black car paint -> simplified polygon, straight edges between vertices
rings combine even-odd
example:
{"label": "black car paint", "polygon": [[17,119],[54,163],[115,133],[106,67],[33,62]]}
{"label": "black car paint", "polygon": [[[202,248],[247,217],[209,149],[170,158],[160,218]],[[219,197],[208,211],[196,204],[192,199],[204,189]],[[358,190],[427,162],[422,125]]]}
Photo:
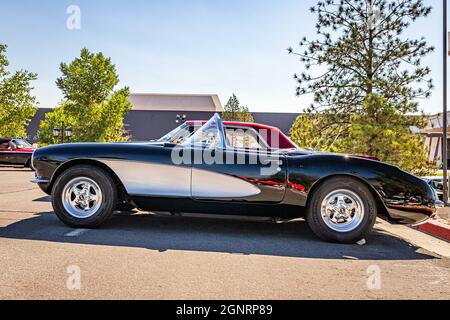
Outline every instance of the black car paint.
{"label": "black car paint", "polygon": [[[241,199],[194,199],[190,197],[161,197],[137,195],[126,195],[128,199],[134,202],[140,209],[165,211],[269,216],[287,218],[304,216],[309,197],[320,183],[333,176],[350,176],[367,184],[379,204],[378,211],[392,222],[409,224],[419,222],[433,215],[435,211],[434,204],[436,200],[435,194],[426,182],[394,166],[376,161],[338,154],[312,152],[304,150],[284,150],[280,152],[281,170],[272,176],[258,176],[255,170],[244,165],[234,166],[231,171],[229,166],[212,165],[204,168],[243,179],[258,186],[262,191],[260,195]],[[81,144],[77,143],[45,147],[36,150],[33,157],[33,163],[37,177],[50,180],[39,184],[42,190],[49,194],[58,175],[69,166],[82,163],[91,163],[109,169],[94,159],[105,159],[135,161],[173,165],[170,155],[174,145],[159,143],[117,143],[101,144],[89,143]],[[120,184],[116,176],[116,181]]]}
{"label": "black car paint", "polygon": [[289,197],[295,199],[302,199],[300,205],[305,206],[309,195],[320,182],[333,176],[350,176],[366,183],[370,188],[376,200],[379,200],[379,212],[388,217],[390,221],[408,224],[417,223],[433,215],[435,211],[435,203],[437,199],[434,192],[425,181],[394,166],[381,162],[338,154],[322,153],[311,153],[306,155],[287,156],[290,160],[288,182],[299,183],[303,185],[305,190],[301,192],[291,189],[289,191],[298,193],[299,197]]}
{"label": "black car paint", "polygon": [[0,153],[0,165],[9,166],[26,166],[32,155],[32,152],[25,152],[7,151],[3,151],[1,152]]}

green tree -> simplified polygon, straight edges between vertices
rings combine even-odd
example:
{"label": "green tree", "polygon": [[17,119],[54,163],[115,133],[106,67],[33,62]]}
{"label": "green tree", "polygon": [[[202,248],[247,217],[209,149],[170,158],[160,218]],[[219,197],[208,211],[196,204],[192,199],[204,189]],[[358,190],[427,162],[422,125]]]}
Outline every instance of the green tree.
{"label": "green tree", "polygon": [[[425,122],[409,115],[419,113],[417,99],[429,97],[433,87],[429,68],[421,65],[421,59],[435,49],[426,43],[425,39],[408,39],[403,34],[410,24],[419,18],[428,16],[432,8],[424,5],[422,0],[395,0],[391,1],[379,0],[328,0],[319,2],[310,11],[318,15],[316,27],[318,39],[314,40],[302,39],[299,52],[289,47],[289,53],[299,56],[305,70],[299,75],[294,76],[298,84],[297,95],[313,94],[314,103],[306,109],[307,117],[299,117],[292,127],[291,132],[297,141],[320,150],[347,152],[354,152],[356,148],[359,153],[377,156],[383,160],[395,163],[411,170],[424,170],[431,169],[424,146],[417,142],[417,155],[421,160],[410,166],[399,160],[410,155],[407,148],[395,148],[396,156],[383,151],[383,144],[390,139],[396,139],[395,143],[401,144],[413,137],[409,129],[410,125],[422,126]],[[413,141],[419,141],[421,137],[415,136]],[[375,132],[378,137],[373,139]]]}
{"label": "green tree", "polygon": [[35,97],[31,95],[32,88],[30,82],[37,79],[36,74],[23,70],[17,71],[12,74],[7,70],[9,63],[5,53],[7,48],[6,45],[0,44],[0,137],[27,137],[26,128],[30,120],[35,114],[37,110]]}
{"label": "green tree", "polygon": [[[338,141],[342,144],[338,148],[352,154],[365,154],[374,155],[385,161],[395,164],[406,170],[411,171],[419,175],[426,175],[436,169],[429,159],[427,153],[424,148],[424,137],[411,131],[411,127],[424,127],[427,119],[422,115],[404,115],[398,111],[398,106],[387,104],[387,99],[373,96],[369,96],[363,105],[364,112],[358,113],[352,115],[348,138]],[[375,117],[371,116],[375,113]]]}
{"label": "green tree", "polygon": [[254,122],[253,116],[252,115],[247,107],[240,105],[240,103],[235,94],[232,94],[224,108],[224,111],[222,115],[223,120],[228,121]]}
{"label": "green tree", "polygon": [[52,111],[45,114],[45,121],[41,121],[39,130],[38,135],[39,142],[44,145],[48,144],[59,143],[59,138],[55,138],[53,135],[53,127],[61,127],[62,121],[66,127],[70,126],[72,127],[76,124],[76,120],[70,116],[67,110],[70,107],[68,102],[63,102],[63,103],[52,110]]}
{"label": "green tree", "polygon": [[46,115],[46,119],[42,122],[38,135],[41,142],[45,144],[50,144],[56,142],[52,135],[53,126],[60,126],[62,121],[67,126],[72,126],[72,141],[85,142],[104,142],[123,141],[127,139],[123,127],[124,115],[130,110],[132,106],[128,99],[130,93],[127,87],[119,89],[114,91],[115,86],[120,82],[115,67],[110,58],[106,58],[102,53],[92,53],[85,48],[81,50],[81,55],[69,64],[61,63],[60,68],[62,76],[56,80],[57,87],[62,90],[65,99],[58,107]]}

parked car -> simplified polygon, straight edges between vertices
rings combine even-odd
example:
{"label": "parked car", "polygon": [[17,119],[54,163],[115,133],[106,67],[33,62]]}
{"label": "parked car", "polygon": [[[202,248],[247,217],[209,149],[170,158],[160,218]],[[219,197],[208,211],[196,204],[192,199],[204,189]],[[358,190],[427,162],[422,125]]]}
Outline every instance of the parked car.
{"label": "parked car", "polygon": [[35,148],[24,139],[20,139],[0,138],[0,166],[7,167],[26,167],[31,168],[31,160],[32,154]]}
{"label": "parked car", "polygon": [[437,195],[440,200],[443,200],[443,177],[441,176],[429,176],[425,177],[422,177],[435,191]]}
{"label": "parked car", "polygon": [[432,217],[442,204],[431,187],[423,180],[394,166],[378,161],[341,154],[314,152],[287,145],[275,145],[267,140],[266,132],[262,134],[257,130],[242,130],[237,141],[253,141],[248,145],[232,145],[233,135],[217,113],[186,139],[174,139],[173,132],[160,141],[141,143],[78,143],[50,146],[38,149],[34,153],[32,163],[37,172],[34,180],[44,192],[52,195],[52,204],[55,212],[61,221],[70,226],[87,228],[100,226],[112,215],[117,206],[126,203],[145,211],[162,211],[278,217],[287,219],[304,217],[315,234],[324,240],[346,243],[354,243],[369,234],[378,215],[394,223],[414,224]]}

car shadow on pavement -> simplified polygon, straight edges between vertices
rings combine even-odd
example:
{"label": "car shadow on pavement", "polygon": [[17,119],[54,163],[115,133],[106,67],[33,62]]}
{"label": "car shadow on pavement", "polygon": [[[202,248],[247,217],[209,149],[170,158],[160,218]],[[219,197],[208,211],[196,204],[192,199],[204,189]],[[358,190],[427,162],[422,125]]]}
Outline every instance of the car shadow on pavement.
{"label": "car shadow on pavement", "polygon": [[67,236],[73,229],[66,226],[59,221],[52,211],[35,214],[32,218],[19,221],[0,228],[0,238],[48,241],[66,243],[144,248],[163,252],[169,250],[216,252],[235,254],[279,256],[298,258],[335,259],[370,260],[409,260],[436,259],[433,255],[391,235],[376,230],[367,239],[367,244],[362,246],[327,243],[320,240],[312,233],[305,221],[295,221],[284,223],[276,223],[206,218],[176,217],[148,214],[126,215],[116,215],[106,224],[101,228],[79,233],[79,236]]}
{"label": "car shadow on pavement", "polygon": [[37,198],[31,201],[36,202],[51,202],[51,196],[45,196],[43,197]]}

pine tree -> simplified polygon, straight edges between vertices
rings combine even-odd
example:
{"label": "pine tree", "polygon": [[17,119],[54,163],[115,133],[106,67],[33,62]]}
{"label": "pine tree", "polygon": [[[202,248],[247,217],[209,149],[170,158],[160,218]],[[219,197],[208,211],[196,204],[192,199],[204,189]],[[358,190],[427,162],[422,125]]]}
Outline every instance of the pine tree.
{"label": "pine tree", "polygon": [[240,105],[240,103],[235,94],[232,94],[224,108],[224,111],[222,115],[223,120],[228,121],[254,122],[254,120],[252,115],[247,107]]}
{"label": "pine tree", "polygon": [[[434,50],[423,37],[419,39],[410,39],[403,36],[403,32],[416,20],[429,15],[431,7],[425,6],[421,0],[325,0],[310,9],[317,17],[316,28],[318,39],[314,40],[302,39],[300,43],[301,50],[297,52],[292,48],[287,48],[289,53],[299,56],[305,70],[299,75],[293,75],[298,84],[297,95],[313,94],[314,102],[306,111],[308,117],[299,117],[292,129],[293,136],[317,149],[345,152],[353,152],[357,144],[358,152],[379,157],[383,160],[401,164],[398,160],[408,156],[398,149],[395,158],[382,151],[384,142],[391,132],[385,128],[392,128],[397,134],[389,138],[399,143],[407,143],[404,135],[410,137],[409,126],[423,125],[423,118],[409,116],[419,113],[417,99],[429,97],[433,88],[432,81],[429,77],[430,69],[421,63],[422,58]],[[419,142],[414,158],[418,161],[405,167],[411,170],[420,170],[430,168],[425,149]],[[375,130],[365,130],[363,134],[354,134],[361,125],[361,121]]]}

